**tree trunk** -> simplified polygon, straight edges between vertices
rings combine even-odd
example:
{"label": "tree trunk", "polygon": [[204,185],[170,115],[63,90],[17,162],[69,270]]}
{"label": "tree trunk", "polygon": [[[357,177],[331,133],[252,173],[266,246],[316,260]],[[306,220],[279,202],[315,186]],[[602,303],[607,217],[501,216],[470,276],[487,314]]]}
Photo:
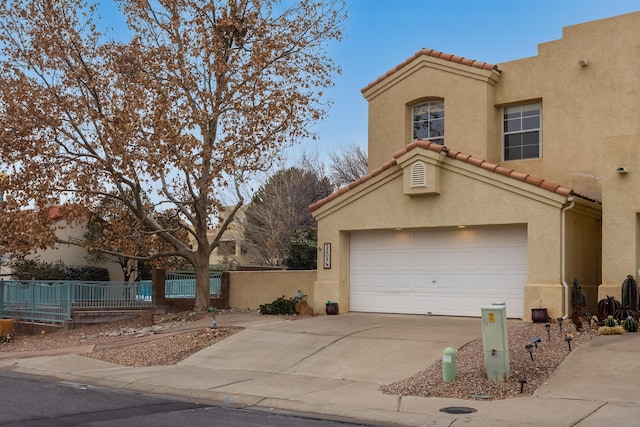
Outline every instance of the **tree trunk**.
{"label": "tree trunk", "polygon": [[209,271],[208,256],[204,262],[200,262],[194,263],[194,266],[196,278],[196,290],[193,311],[204,311],[210,306],[210,292]]}

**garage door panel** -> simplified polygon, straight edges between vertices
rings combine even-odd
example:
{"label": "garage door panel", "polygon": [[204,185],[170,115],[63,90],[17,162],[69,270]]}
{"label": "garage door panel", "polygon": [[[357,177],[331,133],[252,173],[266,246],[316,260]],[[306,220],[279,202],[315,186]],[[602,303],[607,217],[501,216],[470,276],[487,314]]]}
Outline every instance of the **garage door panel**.
{"label": "garage door panel", "polygon": [[522,226],[479,229],[368,233],[353,234],[351,239],[350,310],[358,311],[475,316],[480,316],[480,308],[497,300],[506,301],[508,317],[522,317],[524,286],[527,280],[527,245],[526,228]]}

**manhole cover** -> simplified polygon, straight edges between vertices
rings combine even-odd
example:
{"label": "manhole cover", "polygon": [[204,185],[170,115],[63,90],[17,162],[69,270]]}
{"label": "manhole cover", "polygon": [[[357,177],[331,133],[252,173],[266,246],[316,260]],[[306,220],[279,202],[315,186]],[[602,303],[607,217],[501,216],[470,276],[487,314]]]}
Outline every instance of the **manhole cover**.
{"label": "manhole cover", "polygon": [[467,407],[447,407],[439,409],[441,413],[442,412],[450,414],[466,414],[473,413],[477,412],[477,410],[473,408]]}

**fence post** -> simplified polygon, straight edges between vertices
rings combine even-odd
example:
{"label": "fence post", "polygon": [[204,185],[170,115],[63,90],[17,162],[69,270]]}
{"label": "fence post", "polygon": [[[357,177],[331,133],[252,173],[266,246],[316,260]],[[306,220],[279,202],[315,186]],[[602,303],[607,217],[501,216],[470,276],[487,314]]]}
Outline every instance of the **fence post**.
{"label": "fence post", "polygon": [[166,313],[165,295],[166,289],[165,290],[166,270],[164,269],[155,269],[151,271],[152,283],[152,303],[154,311],[154,314],[162,314]]}
{"label": "fence post", "polygon": [[35,284],[35,280],[36,279],[32,278],[31,283],[31,319],[30,319],[32,323],[35,322],[35,304],[36,300],[35,289],[36,288]]}
{"label": "fence post", "polygon": [[221,279],[221,287],[220,291],[224,309],[225,308],[229,308],[230,280],[230,273],[227,271],[223,271]]}

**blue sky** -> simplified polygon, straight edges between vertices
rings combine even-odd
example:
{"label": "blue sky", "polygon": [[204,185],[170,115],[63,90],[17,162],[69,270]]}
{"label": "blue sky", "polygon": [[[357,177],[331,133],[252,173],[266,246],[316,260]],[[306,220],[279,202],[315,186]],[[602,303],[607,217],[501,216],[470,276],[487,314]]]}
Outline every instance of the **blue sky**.
{"label": "blue sky", "polygon": [[[328,118],[312,128],[320,136],[318,141],[303,141],[292,152],[306,151],[317,152],[323,157],[341,147],[356,144],[366,148],[367,140],[367,104],[359,90],[421,49],[427,48],[495,64],[537,55],[537,44],[561,38],[563,27],[640,10],[640,0],[495,0],[490,2],[471,0],[347,0],[349,18],[346,23],[343,41],[331,46],[329,52],[344,72],[336,78],[336,85],[329,94],[333,102]],[[101,9],[106,19],[116,10],[111,1],[103,0]]]}
{"label": "blue sky", "polygon": [[[495,0],[491,2],[466,0],[348,0],[349,18],[346,25],[345,38],[340,44],[333,46],[330,53],[344,71],[338,78],[333,93],[334,104],[327,119],[316,128],[321,139],[317,142],[319,152],[323,154],[345,145],[356,144],[366,148],[367,134],[367,104],[359,90],[421,49],[427,48],[495,64],[537,55],[537,44],[561,38],[563,27],[640,10],[640,0],[538,0],[532,1],[510,0]],[[309,148],[311,143],[304,143]]]}

